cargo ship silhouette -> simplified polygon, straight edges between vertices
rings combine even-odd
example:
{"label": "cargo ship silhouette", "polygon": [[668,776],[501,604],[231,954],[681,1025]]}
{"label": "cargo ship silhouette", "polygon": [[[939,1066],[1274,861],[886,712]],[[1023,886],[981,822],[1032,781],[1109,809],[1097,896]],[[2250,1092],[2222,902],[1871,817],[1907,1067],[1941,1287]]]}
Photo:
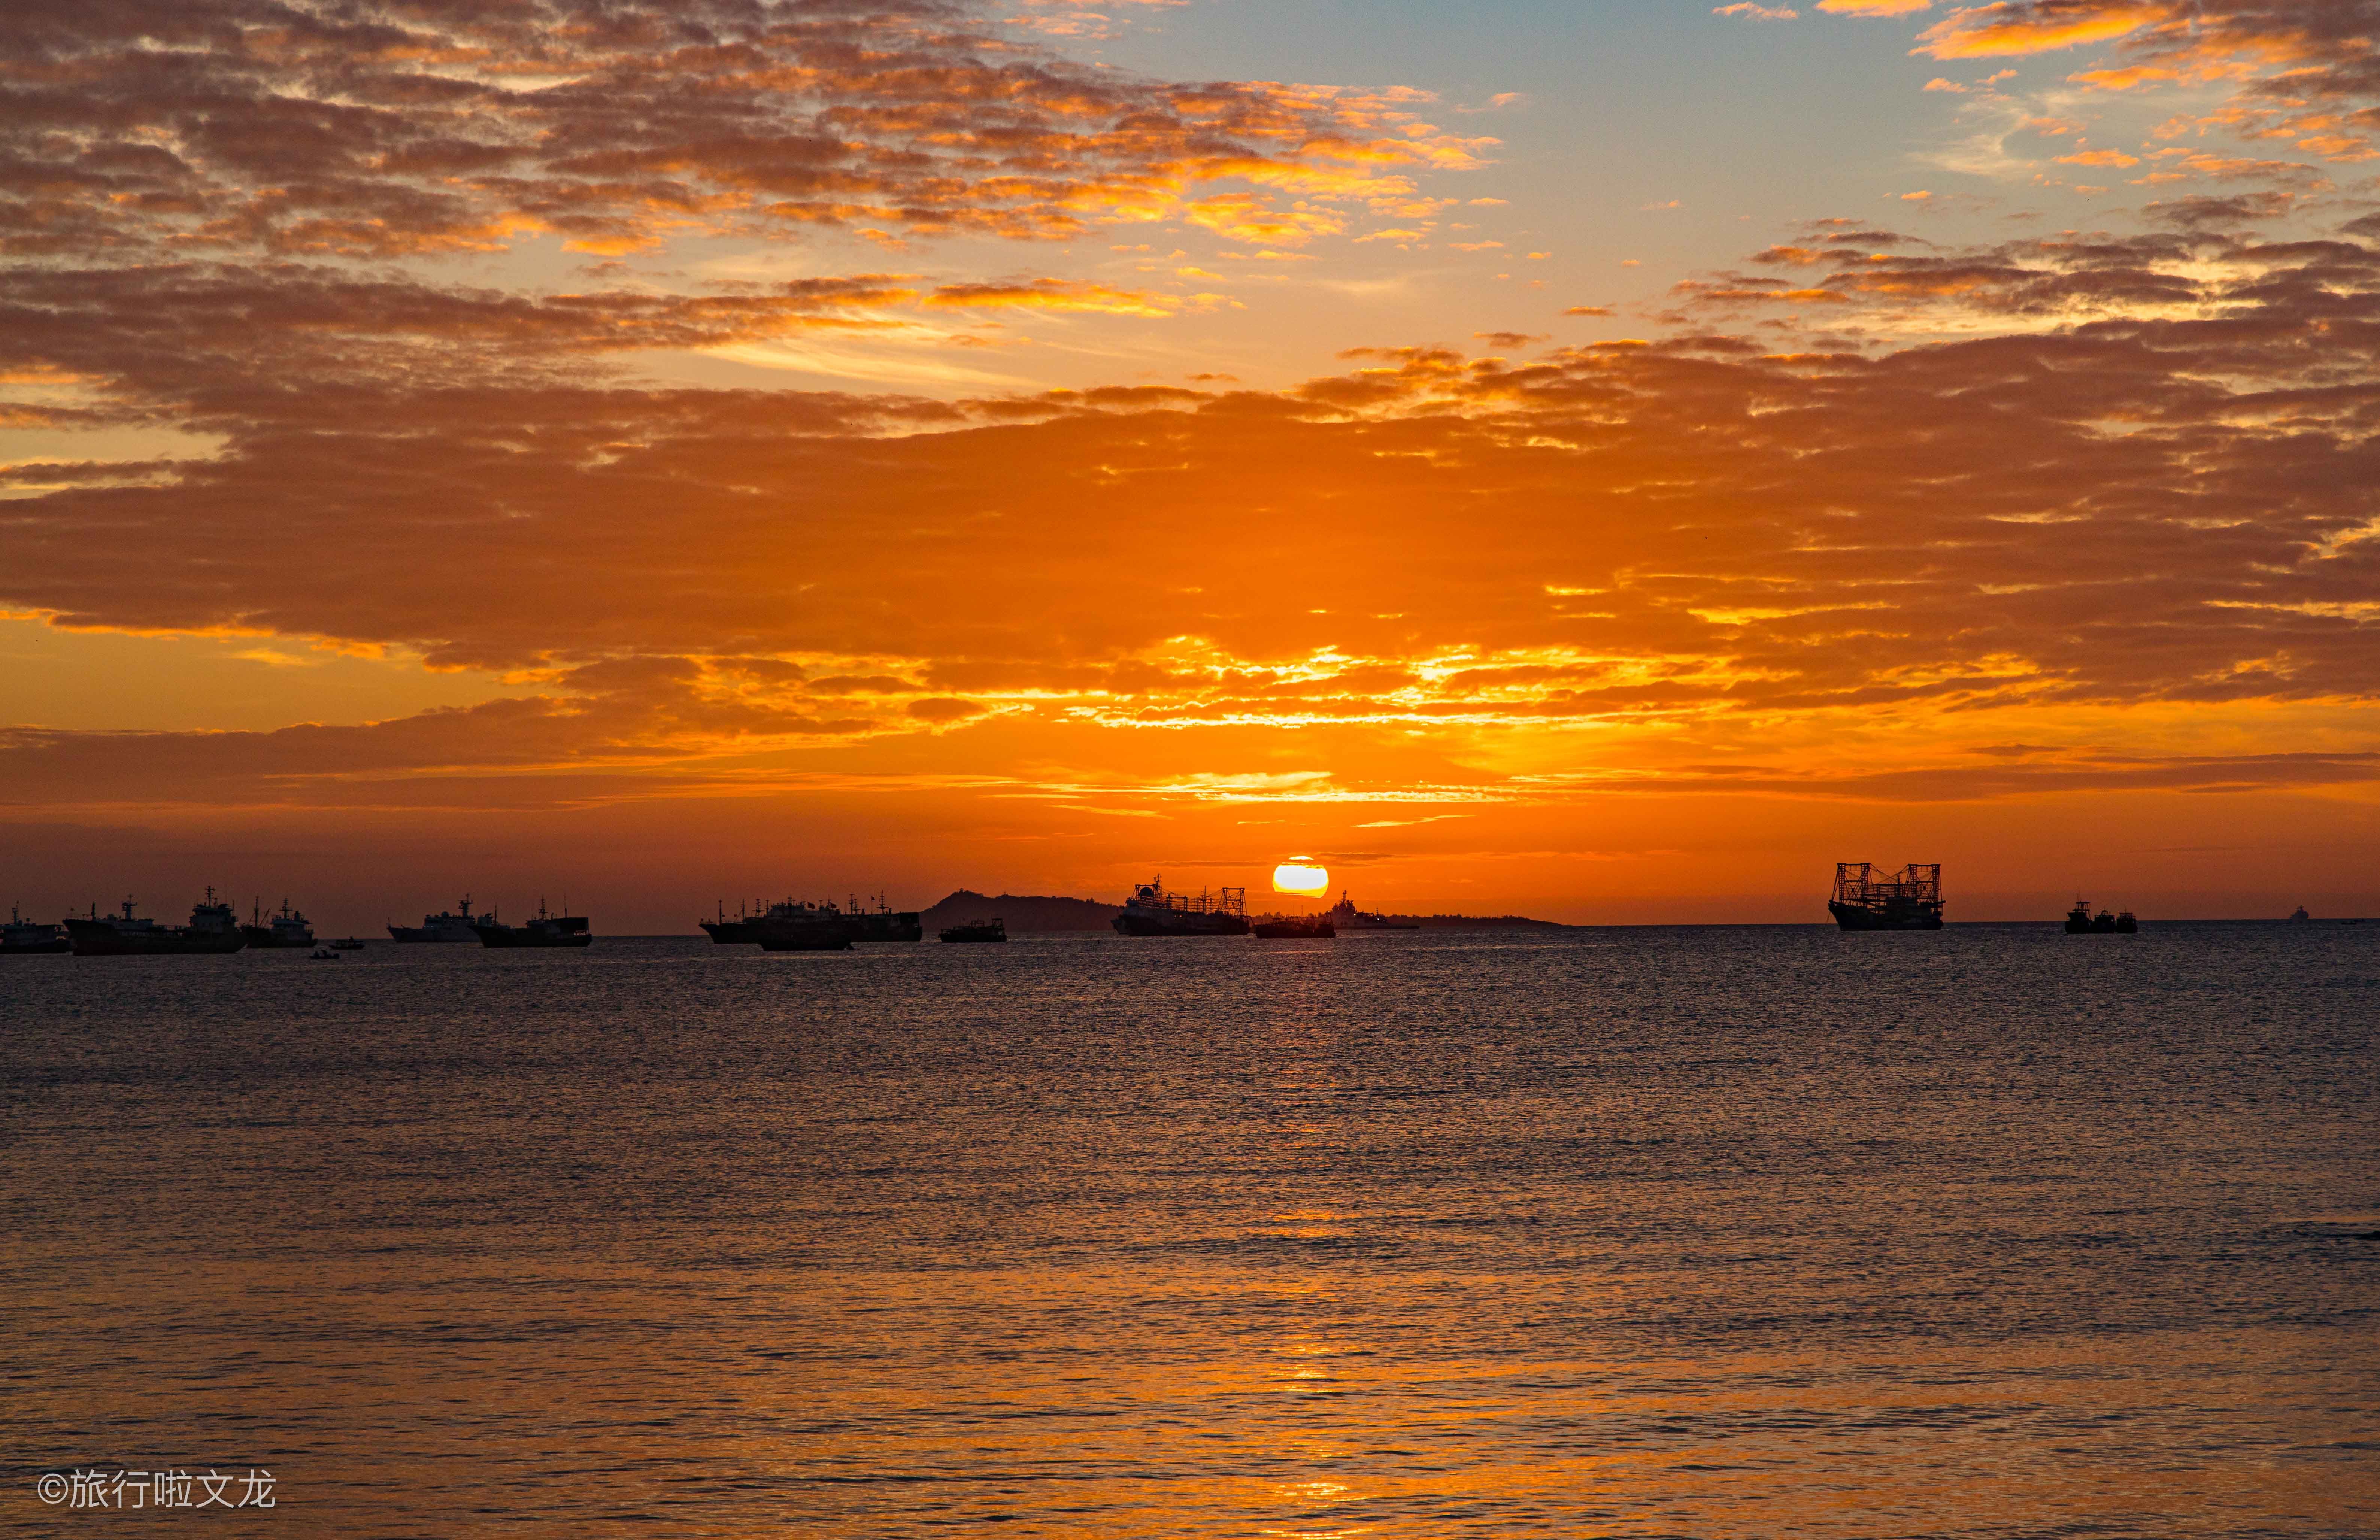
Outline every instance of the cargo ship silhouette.
{"label": "cargo ship silhouette", "polygon": [[1225,887],[1211,894],[1203,890],[1196,895],[1167,892],[1162,887],[1161,877],[1138,887],[1111,924],[1121,934],[1133,937],[1237,936],[1249,934],[1250,925],[1245,916],[1245,888]]}
{"label": "cargo ship silhouette", "polygon": [[1342,889],[1339,903],[1318,917],[1337,930],[1419,930],[1420,922],[1393,919],[1383,914],[1361,911],[1354,906],[1347,891]]}
{"label": "cargo ship silhouette", "polygon": [[1868,862],[1838,862],[1834,891],[1828,907],[1842,930],[1938,930],[1943,927],[1940,864],[1910,864],[1899,871],[1880,876]]}
{"label": "cargo ship silhouette", "polygon": [[89,916],[65,919],[74,955],[168,955],[231,953],[240,951],[248,943],[230,904],[215,901],[213,887],[208,887],[205,899],[193,906],[188,925],[167,928],[148,917],[134,917],[135,900],[124,899],[120,915],[101,916],[94,905]]}
{"label": "cargo ship silhouette", "polygon": [[249,947],[262,949],[295,949],[314,947],[316,938],[305,915],[292,907],[285,896],[278,914],[268,918],[261,913],[261,900],[252,900],[252,921],[240,928]]}
{"label": "cargo ship silhouette", "polygon": [[391,922],[385,926],[394,940],[407,943],[474,943],[480,940],[469,895],[466,894],[459,903],[459,913],[449,911],[431,916],[426,915],[421,927],[399,927]]}
{"label": "cargo ship silhouette", "polygon": [[740,911],[736,920],[726,920],[722,902],[718,919],[697,921],[716,944],[759,944],[766,951],[844,950],[856,943],[899,943],[921,941],[925,930],[919,912],[891,911],[880,894],[875,910],[865,909],[855,898],[846,905],[808,903],[789,898],[770,904],[757,916]]}

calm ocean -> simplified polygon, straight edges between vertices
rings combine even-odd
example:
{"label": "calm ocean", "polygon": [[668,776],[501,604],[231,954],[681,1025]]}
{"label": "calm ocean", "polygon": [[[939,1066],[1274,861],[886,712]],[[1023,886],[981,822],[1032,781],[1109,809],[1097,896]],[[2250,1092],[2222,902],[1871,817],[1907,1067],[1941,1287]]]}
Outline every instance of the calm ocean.
{"label": "calm ocean", "polygon": [[[2380,925],[2152,925],[2136,937],[2067,937],[2052,926],[1854,936],[1814,927],[1350,936],[1333,943],[1055,938],[773,956],[688,940],[601,940],[583,955],[381,945],[332,965],[298,954],[0,961],[0,1527],[32,1533],[451,1535],[499,1523],[551,1534],[1257,1536],[2372,1536],[2380,1522]],[[77,1513],[36,1497],[44,1472],[270,1469],[272,1513]]]}

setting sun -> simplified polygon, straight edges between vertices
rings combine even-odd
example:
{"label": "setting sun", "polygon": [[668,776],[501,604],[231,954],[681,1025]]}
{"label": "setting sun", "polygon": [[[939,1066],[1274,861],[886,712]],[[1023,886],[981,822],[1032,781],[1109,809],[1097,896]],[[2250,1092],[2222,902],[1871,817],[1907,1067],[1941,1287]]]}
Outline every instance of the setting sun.
{"label": "setting sun", "polygon": [[1307,896],[1320,895],[1329,889],[1329,873],[1323,867],[1291,860],[1277,867],[1272,876],[1272,885],[1275,891]]}

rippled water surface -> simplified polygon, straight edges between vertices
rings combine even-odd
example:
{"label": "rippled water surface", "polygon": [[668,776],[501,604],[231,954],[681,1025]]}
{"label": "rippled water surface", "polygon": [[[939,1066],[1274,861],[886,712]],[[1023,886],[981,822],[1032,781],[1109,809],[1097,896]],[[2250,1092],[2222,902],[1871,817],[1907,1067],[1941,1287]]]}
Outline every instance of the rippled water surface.
{"label": "rippled water surface", "polygon": [[775,957],[693,940],[602,940],[583,955],[381,945],[333,965],[299,954],[0,961],[1,1525],[123,1533],[260,1528],[252,1515],[73,1515],[35,1501],[36,1475],[74,1466],[272,1468],[285,1534],[445,1535],[506,1520],[528,1532],[749,1535],[2368,1535],[2380,1532],[2380,928],[2206,925],[2075,939],[2044,927],[1871,937],[1798,928],[1362,936],[1330,943],[1054,938]]}

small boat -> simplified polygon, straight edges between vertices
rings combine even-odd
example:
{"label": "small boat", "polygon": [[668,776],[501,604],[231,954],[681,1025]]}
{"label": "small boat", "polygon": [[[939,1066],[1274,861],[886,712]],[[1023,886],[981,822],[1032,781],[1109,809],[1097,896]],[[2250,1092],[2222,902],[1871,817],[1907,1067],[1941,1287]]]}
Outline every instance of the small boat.
{"label": "small boat", "polygon": [[309,954],[310,960],[325,960],[335,961],[342,960],[337,952],[326,947],[318,947]]}
{"label": "small boat", "polygon": [[341,952],[361,950],[366,944],[362,938],[351,937],[331,940],[329,944],[331,948]]}
{"label": "small boat", "polygon": [[1002,917],[995,917],[983,921],[957,925],[940,930],[940,940],[945,943],[1005,943],[1008,939]]}
{"label": "small boat", "polygon": [[1334,924],[1327,918],[1317,916],[1297,916],[1264,921],[1254,926],[1254,934],[1259,939],[1335,939],[1337,932]]}
{"label": "small boat", "polygon": [[2118,914],[2102,908],[2095,917],[2086,900],[2078,898],[2073,908],[2065,918],[2064,928],[2068,934],[2132,934],[2137,932],[2139,922],[2129,908]]}
{"label": "small boat", "polygon": [[2301,904],[2289,918],[2291,922],[2305,922],[2311,920],[2312,916],[2304,907]]}

